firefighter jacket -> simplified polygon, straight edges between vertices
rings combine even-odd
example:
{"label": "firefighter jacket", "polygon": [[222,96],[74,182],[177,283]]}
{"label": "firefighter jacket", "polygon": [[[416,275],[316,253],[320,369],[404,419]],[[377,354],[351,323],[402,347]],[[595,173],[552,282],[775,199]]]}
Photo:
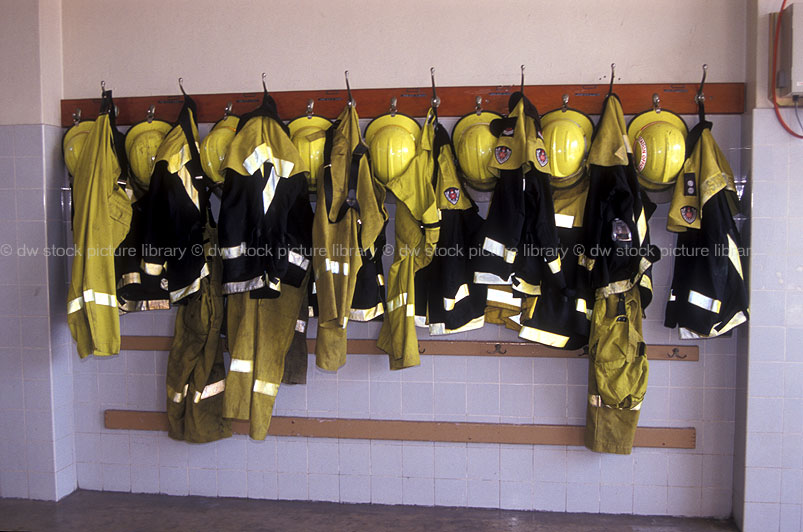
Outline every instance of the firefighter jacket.
{"label": "firefighter jacket", "polygon": [[[381,253],[376,247],[388,217],[384,207],[384,189],[371,175],[369,163],[365,156],[368,150],[361,137],[356,110],[348,105],[341,113],[334,125],[327,130],[324,154],[324,170],[322,182],[318,187],[317,209],[314,216],[312,237],[315,251],[312,260],[315,284],[314,290],[318,313],[318,326],[316,346],[316,364],[323,369],[336,370],[345,363],[347,347],[346,328],[350,317],[358,275],[364,264],[363,253]],[[379,283],[375,276],[372,282]]]}
{"label": "firefighter jacket", "polygon": [[438,240],[430,264],[415,273],[416,307],[416,319],[427,324],[431,336],[461,332],[483,327],[487,293],[487,286],[473,283],[473,272],[469,266],[470,248],[482,224],[476,205],[458,180],[451,143],[447,131],[431,113],[424,127],[426,140],[431,143],[433,170],[431,176],[436,205],[440,215],[440,227]]}
{"label": "firefighter jacket", "polygon": [[479,253],[472,262],[475,283],[493,285],[488,288],[488,306],[494,310],[485,312],[488,321],[505,323],[508,327],[518,329],[519,325],[515,316],[521,313],[523,297],[540,294],[542,282],[560,291],[565,288],[559,253],[559,243],[549,182],[548,159],[541,135],[537,110],[522,93],[516,92],[510,97],[508,117],[491,122],[491,130],[498,138],[490,166],[499,170],[500,177],[497,182],[487,216],[476,243]]}
{"label": "firefighter jacket", "polygon": [[306,276],[310,261],[312,211],[308,197],[306,181],[307,166],[288,136],[287,129],[277,114],[275,102],[269,94],[265,93],[260,107],[240,118],[237,132],[229,147],[223,165],[226,172],[219,219],[221,255],[223,259],[223,291],[228,294],[250,291],[253,297],[278,297],[282,282],[298,287]]}
{"label": "firefighter jacket", "polygon": [[216,230],[207,224],[204,235],[203,256],[211,274],[201,279],[199,290],[184,299],[176,314],[174,339],[168,357],[166,376],[168,435],[174,439],[197,443],[209,442],[231,436],[230,422],[223,418],[223,408],[225,384],[225,371],[221,334],[224,306],[221,288],[221,269],[220,258],[216,252]]}
{"label": "firefighter jacket", "polygon": [[434,148],[435,144],[434,113],[430,109],[416,149],[416,154],[404,173],[388,181],[387,187],[396,197],[395,228],[396,246],[393,262],[388,271],[387,296],[387,314],[381,328],[377,346],[389,354],[390,369],[399,369],[420,364],[417,335],[415,330],[416,290],[416,273],[431,262],[439,238],[440,224],[440,212],[437,205],[432,181],[437,169]]}
{"label": "firefighter jacket", "polygon": [[120,349],[120,333],[114,264],[114,253],[128,232],[131,218],[130,200],[123,187],[117,184],[124,166],[117,154],[123,152],[119,137],[114,138],[114,106],[110,91],[105,91],[100,115],[89,132],[76,167],[73,185],[74,216],[73,221],[75,253],[67,303],[68,323],[80,357],[85,357],[91,354],[102,356],[118,354]]}
{"label": "firefighter jacket", "polygon": [[589,153],[589,188],[584,215],[584,251],[578,262],[589,270],[591,288],[595,295],[589,342],[589,390],[586,419],[585,446],[594,451],[623,454],[630,453],[647,382],[648,366],[642,334],[641,317],[651,298],[652,286],[649,276],[652,264],[658,257],[657,249],[651,245],[647,221],[654,207],[640,190],[632,161],[632,152],[627,137],[621,105],[616,95],[610,94],[606,98]]}
{"label": "firefighter jacket", "polygon": [[535,341],[559,348],[575,350],[587,345],[594,299],[589,282],[588,270],[580,264],[580,247],[583,237],[583,216],[589,188],[589,181],[586,175],[575,184],[566,188],[551,187],[552,198],[555,212],[555,222],[561,250],[561,267],[566,286],[563,290],[543,282],[539,294],[526,298],[519,321],[521,325],[519,332],[520,337]]}
{"label": "firefighter jacket", "polygon": [[176,303],[201,289],[201,279],[209,275],[209,268],[203,253],[205,226],[210,219],[208,178],[202,172],[198,147],[198,132],[195,120],[196,108],[194,101],[185,95],[184,103],[175,126],[166,135],[158,151],[148,194],[148,212],[143,233],[143,251],[142,268],[145,274],[156,277],[164,274],[170,301]]}
{"label": "firefighter jacket", "polygon": [[738,212],[738,201],[731,168],[711,135],[711,123],[703,120],[687,136],[687,157],[681,177],[677,181],[668,217],[667,229],[678,233],[676,257],[669,301],[666,308],[665,326],[673,328],[679,326],[681,338],[713,337],[724,333],[749,319],[748,296],[744,278],[743,249],[740,245],[740,235],[732,216]]}

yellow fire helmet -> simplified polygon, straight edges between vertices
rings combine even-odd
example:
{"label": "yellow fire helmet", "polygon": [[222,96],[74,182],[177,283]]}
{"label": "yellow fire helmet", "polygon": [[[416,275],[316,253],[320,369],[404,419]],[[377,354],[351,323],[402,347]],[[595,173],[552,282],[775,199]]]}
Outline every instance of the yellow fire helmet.
{"label": "yellow fire helmet", "polygon": [[202,167],[207,176],[216,183],[223,183],[224,177],[222,167],[228,148],[234,137],[239,123],[239,117],[235,115],[227,115],[216,123],[211,130],[201,142],[199,152]]}
{"label": "yellow fire helmet", "polygon": [[541,117],[541,122],[544,141],[550,163],[551,183],[555,187],[563,188],[573,185],[583,176],[585,168],[585,161],[591,142],[593,131],[593,124],[591,120],[586,114],[576,110],[560,108],[547,113]]}
{"label": "yellow fire helmet", "polygon": [[296,147],[302,159],[308,162],[309,170],[308,187],[310,192],[315,192],[318,180],[322,177],[325,140],[325,133],[332,125],[331,120],[321,116],[312,114],[299,117],[291,121],[288,125],[292,142]]}
{"label": "yellow fire helmet", "polygon": [[463,178],[471,187],[481,191],[488,191],[494,188],[498,175],[495,170],[488,166],[497,143],[497,139],[490,130],[489,125],[491,121],[502,117],[497,113],[489,111],[481,111],[480,113],[474,112],[463,116],[456,124],[453,130],[452,135],[461,174]]}
{"label": "yellow fire helmet", "polygon": [[383,184],[400,175],[406,170],[416,153],[416,146],[421,130],[419,125],[412,117],[396,112],[395,114],[387,113],[374,118],[368,125],[364,134],[371,158],[371,165],[374,176]]}
{"label": "yellow fire helmet", "polygon": [[81,150],[89,132],[94,124],[94,120],[84,120],[74,125],[67,130],[63,138],[63,151],[64,161],[69,173],[74,176],[74,171],[76,170]]}
{"label": "yellow fire helmet", "polygon": [[634,162],[638,175],[640,184],[648,191],[660,192],[672,188],[685,162],[685,140],[688,131],[685,123],[681,117],[667,110],[650,110],[635,116],[628,125],[628,136],[633,147]]}
{"label": "yellow fire helmet", "polygon": [[139,182],[147,187],[155,165],[156,154],[165,136],[173,126],[162,120],[154,119],[149,122],[145,121],[136,124],[129,129],[125,136],[125,148],[132,174]]}

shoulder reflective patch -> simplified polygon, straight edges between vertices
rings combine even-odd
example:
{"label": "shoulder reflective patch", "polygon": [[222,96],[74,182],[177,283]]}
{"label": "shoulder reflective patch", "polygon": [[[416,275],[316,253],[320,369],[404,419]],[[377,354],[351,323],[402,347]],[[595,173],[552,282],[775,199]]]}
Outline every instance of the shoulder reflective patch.
{"label": "shoulder reflective patch", "polygon": [[555,216],[555,223],[557,227],[565,228],[569,228],[569,229],[573,227],[574,219],[573,215],[562,214],[556,213]]}

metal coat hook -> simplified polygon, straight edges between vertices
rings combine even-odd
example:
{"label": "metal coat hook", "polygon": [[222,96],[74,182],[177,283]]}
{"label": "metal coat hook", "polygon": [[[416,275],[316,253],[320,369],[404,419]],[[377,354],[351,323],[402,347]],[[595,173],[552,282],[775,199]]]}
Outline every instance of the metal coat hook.
{"label": "metal coat hook", "polygon": [[266,95],[268,92],[266,84],[266,73],[264,72],[262,72],[261,76],[262,80],[263,90]]}
{"label": "metal coat hook", "polygon": [[348,99],[347,104],[350,107],[356,107],[356,102],[353,97],[351,92],[349,80],[349,72],[347,69],[344,73]]}
{"label": "metal coat hook", "polygon": [[477,116],[480,116],[482,112],[482,96],[477,96],[475,100],[475,112]]}
{"label": "metal coat hook", "polygon": [[525,65],[523,64],[520,66],[521,70],[521,82],[520,91],[523,95],[524,89],[524,77]]}
{"label": "metal coat hook", "polygon": [[485,351],[489,354],[504,354],[508,351],[507,350],[502,348],[502,346],[500,343],[496,343],[493,350],[491,351]]}
{"label": "metal coat hook", "polygon": [[105,82],[103,79],[100,84],[101,84],[101,87],[102,95],[105,94],[106,90],[105,86]]}
{"label": "metal coat hook", "polygon": [[679,348],[675,347],[672,350],[672,352],[667,354],[667,357],[669,358],[686,359],[688,355],[685,354],[681,355],[680,352]]}
{"label": "metal coat hook", "polygon": [[567,94],[563,94],[562,97],[562,104],[561,111],[565,113],[568,109],[569,95]]}
{"label": "metal coat hook", "polygon": [[155,116],[155,105],[150,105],[150,106],[146,113],[146,121],[151,124]]}
{"label": "metal coat hook", "polygon": [[390,103],[389,112],[391,117],[395,117],[398,111],[397,106],[397,101],[398,103],[397,96],[396,98],[395,96],[391,98]]}
{"label": "metal coat hook", "polygon": [[707,64],[703,64],[702,67],[703,72],[702,79],[698,88],[697,93],[695,97],[695,102],[699,105],[704,103],[705,99],[704,95],[703,90],[707,75],[707,71],[708,67]]}
{"label": "metal coat hook", "polygon": [[229,101],[224,109],[224,114],[223,119],[224,119],[228,118],[231,114],[233,109],[233,103]]}
{"label": "metal coat hook", "polygon": [[419,354],[424,354],[426,350],[427,349],[423,347],[419,347],[420,348],[418,350]]}
{"label": "metal coat hook", "polygon": [[80,108],[76,108],[76,109],[72,115],[74,125],[78,124],[81,120],[82,112]]}
{"label": "metal coat hook", "polygon": [[432,96],[431,105],[436,111],[441,102],[440,98],[437,96],[436,89],[434,73],[436,68],[432,67],[430,69],[431,76],[432,92]]}
{"label": "metal coat hook", "polygon": [[183,86],[183,77],[180,77],[179,76],[178,81],[182,94],[186,97],[187,95]]}
{"label": "metal coat hook", "polygon": [[615,67],[616,67],[615,63],[611,63],[611,73],[609,89],[608,93],[609,97],[612,93],[614,83],[615,75]]}
{"label": "metal coat hook", "polygon": [[660,96],[656,93],[655,92],[652,96],[653,111],[657,113],[661,113],[660,100]]}
{"label": "metal coat hook", "polygon": [[307,103],[306,110],[306,115],[307,119],[311,119],[313,116],[314,101],[313,99],[309,99]]}

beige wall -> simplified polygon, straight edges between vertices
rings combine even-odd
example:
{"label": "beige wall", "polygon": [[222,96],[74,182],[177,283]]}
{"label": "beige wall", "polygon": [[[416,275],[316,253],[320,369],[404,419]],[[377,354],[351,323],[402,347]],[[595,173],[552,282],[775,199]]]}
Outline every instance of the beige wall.
{"label": "beige wall", "polygon": [[184,76],[186,90],[196,93],[254,91],[260,88],[260,72],[267,71],[271,90],[338,88],[343,85],[343,70],[350,69],[354,87],[422,86],[429,83],[428,68],[437,67],[437,82],[442,85],[511,84],[517,81],[519,64],[526,63],[528,84],[595,83],[608,74],[610,62],[617,62],[617,74],[623,83],[654,82],[687,82],[699,80],[701,63],[708,63],[710,81],[745,81],[746,0],[650,0],[569,0],[562,2],[515,0],[492,2],[485,0],[413,0],[402,2],[338,0],[221,1],[217,0],[72,0],[63,3],[64,95],[67,99],[97,96],[102,78],[119,95],[176,94],[176,77]]}

